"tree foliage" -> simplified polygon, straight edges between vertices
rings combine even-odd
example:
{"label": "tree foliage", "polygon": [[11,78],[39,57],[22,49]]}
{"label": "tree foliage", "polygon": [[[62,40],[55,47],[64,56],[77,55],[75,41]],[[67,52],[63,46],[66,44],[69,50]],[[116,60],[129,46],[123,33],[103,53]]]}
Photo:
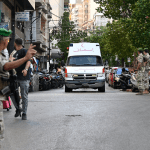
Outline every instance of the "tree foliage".
{"label": "tree foliage", "polygon": [[110,54],[112,51],[117,55],[118,55],[119,59],[128,57],[132,56],[132,55],[135,50],[136,52],[138,47],[143,47],[141,48],[148,47],[150,50],[150,43],[149,45],[150,35],[150,1],[148,0],[97,0],[97,3],[101,5],[96,9],[100,12],[103,13],[105,17],[110,18],[112,17],[115,21],[111,24],[108,25],[107,31],[105,34],[105,39],[103,38],[105,42],[104,49],[104,50],[109,49]]}
{"label": "tree foliage", "polygon": [[150,38],[150,1],[148,0],[138,0],[135,4],[135,9],[134,7],[133,13],[131,17],[132,18],[128,20],[127,24],[129,24],[130,28],[129,27],[130,35],[131,39],[133,43],[136,47],[148,47],[150,48],[149,42]]}
{"label": "tree foliage", "polygon": [[57,44],[60,49],[63,53],[63,57],[60,60],[64,59],[62,60],[66,61],[68,55],[68,51],[67,47],[69,47],[70,43],[77,43],[81,41],[81,38],[85,38],[83,37],[87,36],[87,33],[81,31],[77,31],[75,30],[75,26],[73,22],[69,20],[69,14],[68,12],[64,12],[62,19],[62,23],[60,23],[60,30],[55,37],[57,38],[59,42],[57,43],[59,44]]}
{"label": "tree foliage", "polygon": [[97,0],[97,2],[99,5],[99,7],[97,9],[98,12],[103,13],[105,17],[109,18],[113,18],[113,19],[117,20],[121,18],[126,18],[131,17],[132,13],[132,9],[133,10],[135,6],[135,2],[138,0]]}

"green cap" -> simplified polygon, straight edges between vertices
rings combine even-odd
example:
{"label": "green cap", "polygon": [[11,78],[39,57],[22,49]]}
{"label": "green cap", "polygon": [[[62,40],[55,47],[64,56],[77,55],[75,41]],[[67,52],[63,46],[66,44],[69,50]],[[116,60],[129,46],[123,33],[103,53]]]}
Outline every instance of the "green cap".
{"label": "green cap", "polygon": [[138,48],[138,51],[142,51],[143,49],[142,48]]}
{"label": "green cap", "polygon": [[11,33],[12,35],[12,31],[11,30],[7,30],[3,28],[0,28],[0,35],[5,37],[9,37],[10,35]]}
{"label": "green cap", "polygon": [[144,50],[148,50],[148,48],[144,48]]}

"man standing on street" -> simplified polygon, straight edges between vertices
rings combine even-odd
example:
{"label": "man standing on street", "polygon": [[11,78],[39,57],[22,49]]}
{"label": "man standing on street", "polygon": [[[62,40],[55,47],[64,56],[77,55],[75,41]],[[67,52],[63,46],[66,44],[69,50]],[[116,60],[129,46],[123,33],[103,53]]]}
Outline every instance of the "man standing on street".
{"label": "man standing on street", "polygon": [[[31,63],[29,59],[28,61],[27,61],[19,67],[17,69],[16,67],[17,76],[17,80],[19,84],[21,90],[22,104],[22,120],[27,120],[27,114],[28,98],[29,83],[30,81],[30,65]],[[22,42],[23,42],[22,39],[19,38],[15,40],[15,44],[14,45],[17,52],[15,53],[13,57],[17,60],[22,58],[26,56],[27,51],[24,47],[23,49]],[[15,115],[16,118],[19,115]],[[16,109],[16,114],[18,113]]]}
{"label": "man standing on street", "polygon": [[144,56],[144,86],[145,92],[144,90],[143,94],[149,94],[149,57],[150,57],[148,52],[148,48],[145,48],[143,54],[144,54],[143,58]]}
{"label": "man standing on street", "polygon": [[137,71],[138,69],[137,78],[137,82],[139,93],[135,94],[138,95],[143,95],[144,86],[143,79],[143,75],[144,71],[143,66],[143,56],[142,52],[143,54],[142,48],[139,48],[138,51],[138,55],[137,60],[138,64]]}
{"label": "man standing on street", "polygon": [[[32,48],[36,47],[31,45],[25,57],[22,58],[16,61],[12,62],[8,62],[8,60],[4,54],[1,52],[8,46],[9,36],[12,32],[11,30],[7,31],[6,29],[0,28],[0,91],[7,86],[9,84],[5,81],[2,81],[2,77],[7,77],[7,78],[9,77],[9,73],[8,70],[10,70],[14,69],[18,67],[28,60],[36,54],[36,51]],[[0,149],[1,147],[1,140],[4,139],[4,130],[3,113],[3,106],[2,101],[3,101],[7,100],[6,95],[4,95],[0,92]]]}

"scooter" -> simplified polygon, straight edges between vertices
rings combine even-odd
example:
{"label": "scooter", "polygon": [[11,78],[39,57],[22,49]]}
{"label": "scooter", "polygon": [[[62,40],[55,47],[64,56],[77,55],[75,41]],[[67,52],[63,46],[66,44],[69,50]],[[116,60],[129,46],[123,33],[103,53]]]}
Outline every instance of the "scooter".
{"label": "scooter", "polygon": [[119,81],[121,84],[121,88],[124,92],[126,89],[131,89],[132,86],[131,81],[131,74],[127,73],[125,74],[121,74],[120,77]]}

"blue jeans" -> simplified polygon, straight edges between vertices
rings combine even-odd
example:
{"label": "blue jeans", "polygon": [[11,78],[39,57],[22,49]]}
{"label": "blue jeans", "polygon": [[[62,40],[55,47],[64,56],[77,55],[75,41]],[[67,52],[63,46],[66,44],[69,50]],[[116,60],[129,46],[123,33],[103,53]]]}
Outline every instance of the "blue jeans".
{"label": "blue jeans", "polygon": [[28,102],[28,97],[29,83],[31,81],[27,80],[18,80],[18,82],[20,86],[21,91],[22,103],[22,109],[24,114],[28,113],[27,112]]}

